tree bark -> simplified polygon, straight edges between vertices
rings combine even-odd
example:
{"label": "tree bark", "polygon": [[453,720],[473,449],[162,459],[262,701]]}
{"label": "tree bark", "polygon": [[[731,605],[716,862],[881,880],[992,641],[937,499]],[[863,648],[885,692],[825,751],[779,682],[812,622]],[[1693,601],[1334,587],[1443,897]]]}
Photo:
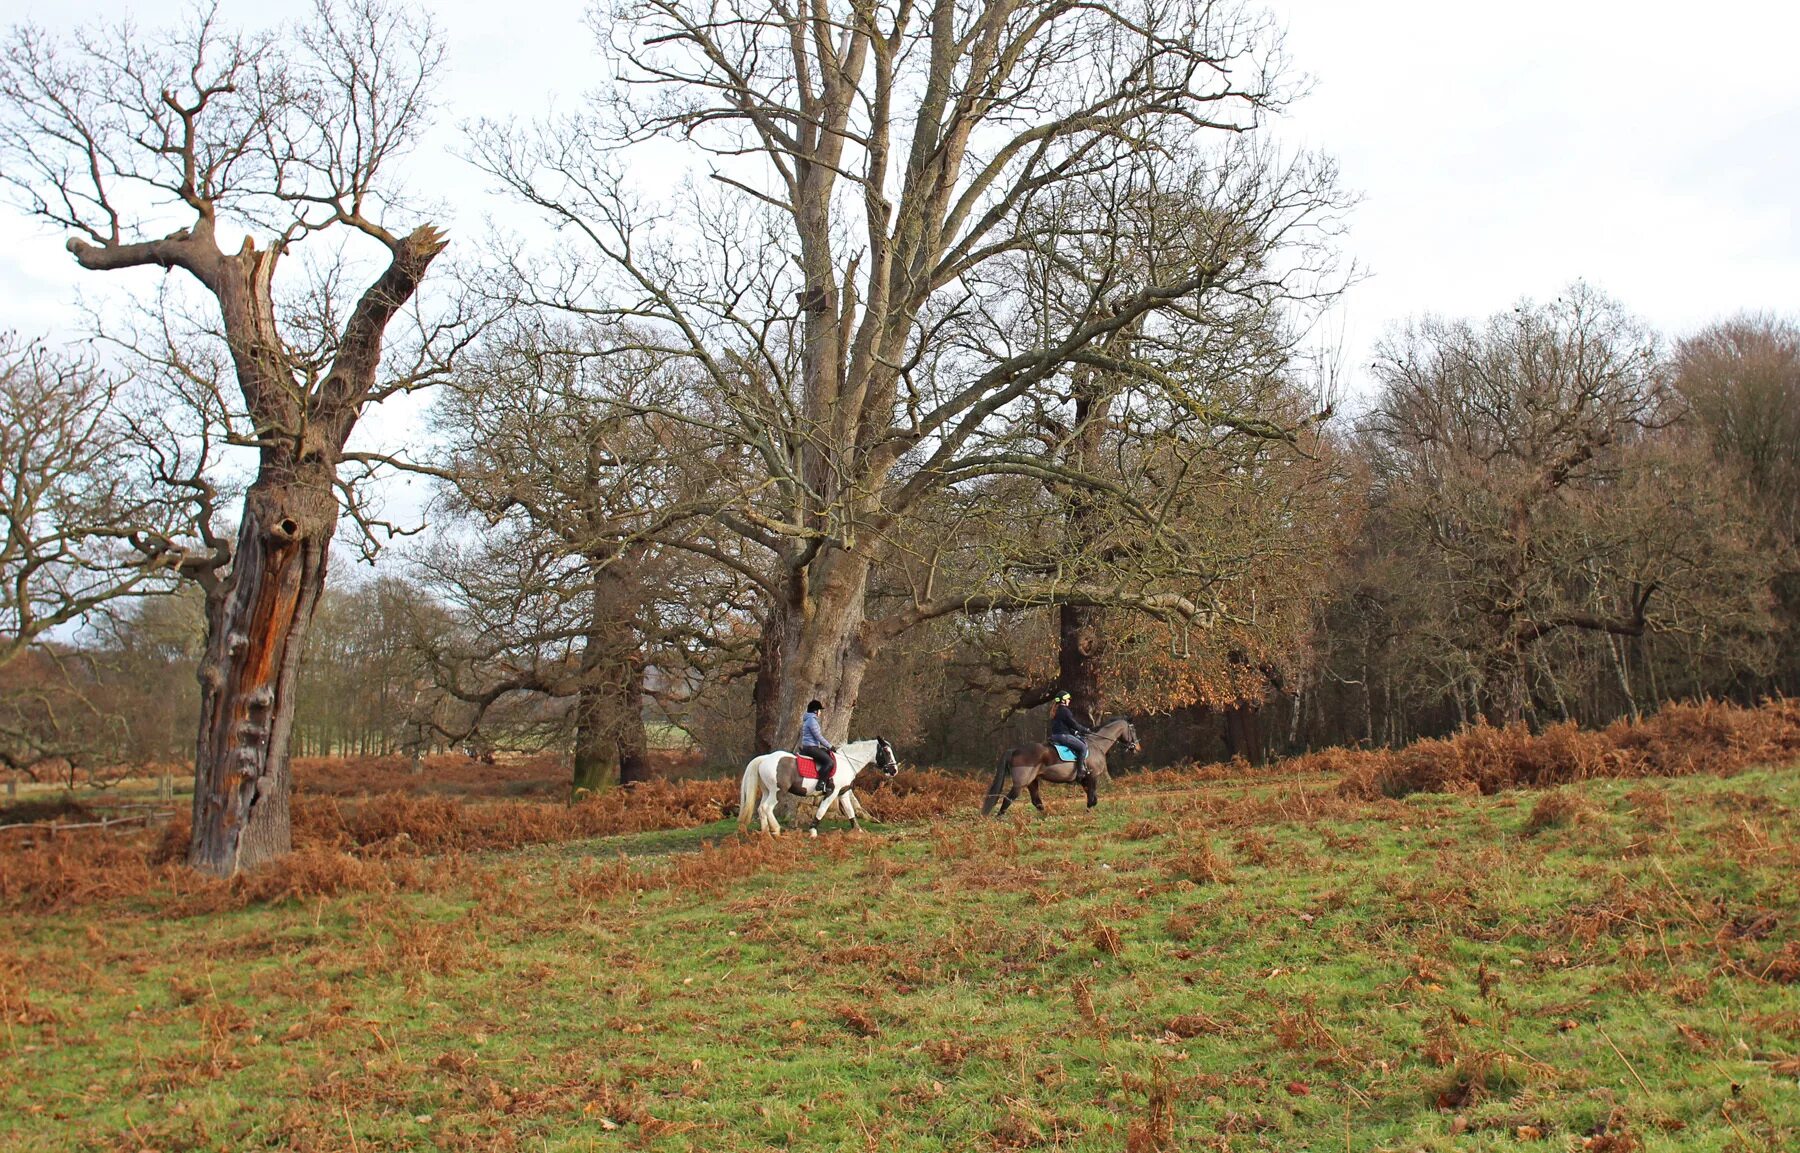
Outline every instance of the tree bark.
{"label": "tree bark", "polygon": [[1260,706],[1238,703],[1223,709],[1225,747],[1229,755],[1242,758],[1254,766],[1266,763],[1266,745]]}
{"label": "tree bark", "polygon": [[306,633],[323,589],[329,545],[338,515],[328,470],[321,475],[276,482],[260,479],[248,495],[231,574],[210,599],[206,656],[200,667],[201,703],[189,864],[220,877],[265,863],[288,852],[291,781],[288,759],[299,669]]}
{"label": "tree bark", "polygon": [[610,554],[595,559],[589,623],[582,661],[582,682],[577,694],[571,798],[597,791],[615,778],[622,785],[648,779],[647,736],[642,714],[644,677],[640,642],[633,614],[637,601],[632,589],[631,556]]}
{"label": "tree bark", "polygon": [[647,729],[642,716],[642,664],[633,660],[616,669],[617,676],[583,689],[577,696],[571,799],[596,792],[615,779],[620,786],[646,782],[654,777],[648,755]]}
{"label": "tree bark", "polygon": [[1510,636],[1491,652],[1483,672],[1483,715],[1490,724],[1500,727],[1523,722],[1525,708],[1526,672],[1522,653]]}
{"label": "tree bark", "polygon": [[653,773],[648,754],[647,729],[643,718],[644,662],[635,656],[626,663],[626,688],[625,699],[629,706],[628,711],[623,715],[619,733],[619,781],[621,785],[631,785],[652,779]]}
{"label": "tree bark", "polygon": [[[1091,724],[1097,721],[1103,704],[1099,668],[1105,652],[1105,642],[1100,627],[1103,612],[1097,607],[1062,604],[1058,609],[1060,687],[1071,694],[1073,708]],[[1078,473],[1091,472],[1101,452],[1102,438],[1112,405],[1112,395],[1102,374],[1092,370],[1075,374],[1072,389],[1075,411],[1074,435],[1068,445],[1069,464]],[[1097,537],[1097,513],[1092,494],[1078,487],[1068,495],[1065,541],[1071,552],[1082,556],[1090,552]]]}
{"label": "tree bark", "polygon": [[781,701],[782,671],[785,654],[783,640],[786,630],[784,604],[770,604],[764,621],[758,649],[758,668],[752,691],[754,722],[755,753],[760,754],[780,749],[786,739],[781,732]]}
{"label": "tree bark", "polygon": [[[822,729],[832,743],[845,742],[867,664],[880,646],[864,615],[870,563],[867,558],[829,544],[821,549],[804,571],[791,581],[788,603],[771,614],[771,626],[765,629],[761,671],[778,664],[775,687],[766,691],[759,675],[758,694],[759,730],[764,721],[765,706],[775,726],[766,747],[777,748],[796,739],[807,703],[816,697],[825,707]],[[779,646],[778,653],[769,652],[770,644]]]}
{"label": "tree bark", "polygon": [[1102,704],[1099,666],[1104,650],[1104,638],[1099,627],[1103,611],[1094,607],[1064,604],[1058,607],[1059,641],[1059,683],[1062,689],[1070,693],[1074,710],[1091,724],[1098,721]]}
{"label": "tree bark", "polygon": [[614,777],[620,766],[619,744],[608,722],[609,703],[599,685],[580,690],[576,700],[576,724],[572,759],[573,763],[570,800],[574,801],[599,791]]}

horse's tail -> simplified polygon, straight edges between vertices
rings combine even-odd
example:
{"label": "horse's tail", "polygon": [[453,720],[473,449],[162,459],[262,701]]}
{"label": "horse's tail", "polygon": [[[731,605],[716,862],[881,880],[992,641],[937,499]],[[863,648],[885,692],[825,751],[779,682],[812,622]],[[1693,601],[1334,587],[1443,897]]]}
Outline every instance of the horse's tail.
{"label": "horse's tail", "polygon": [[747,766],[743,776],[740,792],[740,807],[738,817],[738,827],[741,832],[748,830],[753,812],[759,800],[760,786],[759,757],[752,759]]}
{"label": "horse's tail", "polygon": [[1010,761],[1014,750],[1009,748],[1001,754],[993,780],[985,798],[982,812],[984,816],[989,815],[1001,797]]}

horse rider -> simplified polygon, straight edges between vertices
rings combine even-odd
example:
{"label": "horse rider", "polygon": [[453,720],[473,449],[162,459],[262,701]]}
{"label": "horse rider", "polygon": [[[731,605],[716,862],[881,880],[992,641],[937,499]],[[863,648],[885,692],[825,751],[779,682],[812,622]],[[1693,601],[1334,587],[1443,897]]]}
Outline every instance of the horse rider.
{"label": "horse rider", "polygon": [[1065,745],[1076,753],[1076,781],[1085,783],[1091,774],[1087,764],[1087,746],[1084,738],[1093,731],[1078,719],[1070,706],[1071,694],[1067,691],[1061,691],[1053,698],[1056,703],[1051,719],[1049,737],[1052,742]]}
{"label": "horse rider", "polygon": [[830,794],[834,772],[834,748],[825,738],[820,727],[820,716],[824,707],[821,701],[814,699],[809,701],[800,732],[798,754],[813,759],[819,773],[820,789],[822,794]]}

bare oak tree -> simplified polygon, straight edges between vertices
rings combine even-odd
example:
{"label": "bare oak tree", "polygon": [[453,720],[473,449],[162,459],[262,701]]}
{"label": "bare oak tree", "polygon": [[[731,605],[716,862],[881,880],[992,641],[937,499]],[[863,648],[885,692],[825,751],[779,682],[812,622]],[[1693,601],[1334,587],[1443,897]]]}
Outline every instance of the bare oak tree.
{"label": "bare oak tree", "polygon": [[1791,546],[1800,541],[1800,324],[1765,315],[1748,315],[1715,324],[1680,342],[1676,351],[1676,386],[1706,430],[1720,456],[1740,469],[1769,514],[1771,524]]}
{"label": "bare oak tree", "polygon": [[[319,0],[310,21],[259,35],[227,31],[210,10],[178,33],[149,35],[128,24],[87,30],[64,43],[31,26],[15,31],[0,63],[0,170],[33,214],[74,234],[66,247],[87,270],[161,269],[185,272],[210,301],[250,429],[243,439],[257,458],[234,541],[220,540],[198,575],[209,594],[190,863],[219,875],[270,861],[289,849],[287,748],[293,717],[295,676],[339,516],[339,491],[347,440],[366,407],[432,376],[431,357],[391,381],[378,377],[386,331],[412,297],[446,240],[429,224],[401,235],[384,222],[403,212],[389,197],[391,164],[415,141],[430,110],[430,80],[442,54],[433,26],[379,0]],[[377,252],[377,271],[353,300],[336,291],[355,266],[342,259],[345,238]],[[322,261],[284,260],[308,243],[340,246]],[[278,292],[278,268],[312,278],[302,292]]]}
{"label": "bare oak tree", "polygon": [[644,709],[647,696],[677,693],[720,661],[744,665],[746,647],[732,629],[748,618],[746,586],[762,577],[704,533],[716,500],[720,440],[652,411],[676,403],[686,390],[687,361],[674,356],[610,354],[619,332],[595,325],[522,312],[467,358],[440,395],[436,419],[443,439],[440,464],[431,470],[443,483],[440,502],[451,515],[439,547],[424,562],[431,584],[468,626],[437,654],[438,679],[469,708],[467,724],[478,724],[496,705],[520,694],[573,704],[556,714],[572,747],[574,795],[646,779],[650,771]]}
{"label": "bare oak tree", "polygon": [[44,345],[0,334],[0,519],[6,527],[0,542],[0,668],[23,655],[28,648],[59,629],[71,628],[121,598],[170,589],[180,559],[148,546],[148,537],[165,538],[175,532],[184,506],[180,494],[161,488],[126,462],[134,431],[119,402],[125,379],[84,360],[59,355]]}
{"label": "bare oak tree", "polygon": [[1707,434],[1716,457],[1744,479],[1750,504],[1767,528],[1767,545],[1776,555],[1775,596],[1786,634],[1771,689],[1788,695],[1800,691],[1800,323],[1766,314],[1749,314],[1713,324],[1678,344],[1675,357],[1676,385]]}
{"label": "bare oak tree", "polygon": [[1654,337],[1610,300],[1578,284],[1553,303],[1527,303],[1478,325],[1428,317],[1385,341],[1374,369],[1382,391],[1364,429],[1374,469],[1374,505],[1367,530],[1379,548],[1395,550],[1412,600],[1416,648],[1406,664],[1436,668],[1441,681],[1431,691],[1464,700],[1494,723],[1514,722],[1537,710],[1535,685],[1559,712],[1557,662],[1542,655],[1561,637],[1583,634],[1629,642],[1652,631],[1709,630],[1720,636],[1726,613],[1759,613],[1767,582],[1755,580],[1744,557],[1740,519],[1671,429],[1683,417]]}
{"label": "bare oak tree", "polygon": [[[1291,289],[1237,242],[1242,222],[1224,220],[1183,260],[1138,281],[1104,275],[1072,279],[1085,294],[1056,316],[1031,316],[1025,254],[1074,241],[1047,210],[1060,189],[1104,175],[1148,172],[1151,157],[1200,149],[1205,138],[1244,133],[1281,102],[1279,43],[1270,25],[1221,1],[1066,5],[1048,0],[995,0],[958,6],[837,2],[800,9],[753,0],[710,6],[679,0],[631,0],[600,24],[620,73],[610,107],[526,132],[489,124],[476,139],[477,159],[520,199],[540,209],[567,237],[553,276],[533,276],[529,303],[639,323],[656,351],[689,358],[696,374],[696,402],[671,413],[736,441],[762,481],[715,520],[762,553],[767,571],[756,736],[765,747],[787,737],[811,696],[826,701],[829,734],[844,736],[869,662],[900,632],[940,615],[1078,600],[1119,604],[1195,622],[1214,609],[1175,590],[1041,580],[992,590],[925,580],[876,619],[869,612],[877,572],[921,569],[903,553],[940,537],[923,510],[942,495],[992,476],[1041,476],[1043,455],[1017,439],[1019,407],[1054,389],[1073,362],[1133,373],[1131,360],[1102,352],[1110,338],[1198,296],[1230,290],[1272,299]],[[708,168],[704,188],[687,189],[685,217],[641,204],[625,174],[637,144],[691,146]],[[1238,191],[1262,190],[1263,234],[1301,233],[1332,199],[1327,188],[1271,178],[1242,180]]]}

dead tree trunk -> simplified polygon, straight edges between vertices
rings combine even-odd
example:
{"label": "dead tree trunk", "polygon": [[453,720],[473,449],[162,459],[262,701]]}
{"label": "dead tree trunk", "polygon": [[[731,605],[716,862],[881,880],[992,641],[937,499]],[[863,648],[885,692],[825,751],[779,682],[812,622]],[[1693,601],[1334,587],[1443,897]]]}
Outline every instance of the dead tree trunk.
{"label": "dead tree trunk", "polygon": [[327,475],[283,484],[259,481],[247,498],[231,574],[209,599],[207,654],[199,669],[201,700],[189,860],[194,867],[219,876],[261,864],[288,853],[291,780],[288,759],[299,667],[308,628],[324,585],[328,546],[338,518],[335,498]]}

